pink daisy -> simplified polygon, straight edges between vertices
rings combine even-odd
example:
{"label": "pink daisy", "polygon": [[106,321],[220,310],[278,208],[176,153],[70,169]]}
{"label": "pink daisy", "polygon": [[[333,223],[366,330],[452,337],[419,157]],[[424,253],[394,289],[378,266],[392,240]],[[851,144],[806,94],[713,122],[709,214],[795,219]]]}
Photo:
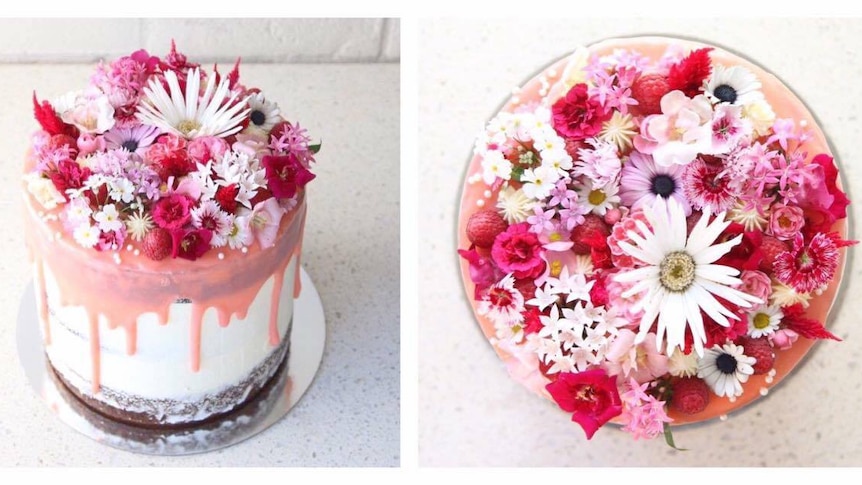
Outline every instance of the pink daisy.
{"label": "pink daisy", "polygon": [[713,213],[723,212],[730,209],[734,205],[735,195],[730,186],[730,175],[721,164],[709,164],[699,158],[685,167],[682,173],[683,189],[684,194],[694,208],[702,210],[708,207]]}
{"label": "pink daisy", "polygon": [[623,204],[632,208],[636,209],[645,205],[651,207],[657,198],[669,199],[673,198],[683,207],[686,216],[691,215],[691,207],[683,192],[683,183],[682,176],[683,166],[676,164],[668,166],[659,166],[653,160],[652,156],[633,151],[629,160],[622,169],[620,187],[620,197]]}
{"label": "pink daisy", "polygon": [[776,258],[773,266],[775,278],[779,281],[793,288],[799,293],[807,293],[824,286],[830,282],[837,270],[839,259],[839,254],[836,234],[817,233],[805,244],[802,235],[798,234],[794,240],[793,249],[779,254]]}

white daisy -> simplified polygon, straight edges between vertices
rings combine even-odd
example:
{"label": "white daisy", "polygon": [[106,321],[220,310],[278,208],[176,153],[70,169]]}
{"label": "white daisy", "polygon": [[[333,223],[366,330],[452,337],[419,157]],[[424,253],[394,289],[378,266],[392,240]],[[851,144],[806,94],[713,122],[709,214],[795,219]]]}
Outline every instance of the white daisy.
{"label": "white daisy", "polygon": [[163,75],[171,93],[166,91],[160,80],[154,77],[144,89],[145,96],[139,105],[136,117],[144,124],[158,127],[166,132],[190,139],[205,136],[227,137],[242,130],[240,123],[250,112],[245,101],[235,102],[239,92],[230,93],[228,86],[230,81],[225,76],[215,87],[215,76],[209,76],[203,95],[200,94],[201,72],[196,68],[189,71],[186,81],[185,92],[181,89],[175,72],[169,70]]}
{"label": "white daisy", "polygon": [[619,186],[617,179],[600,188],[594,188],[592,182],[589,178],[585,178],[584,183],[577,188],[578,198],[578,204],[585,208],[587,213],[591,212],[604,217],[607,211],[620,203]]}
{"label": "white daisy", "polygon": [[262,93],[258,92],[249,97],[247,101],[249,109],[249,129],[254,128],[263,132],[269,133],[275,125],[281,121],[280,111],[276,103],[266,99]]}
{"label": "white daisy", "polygon": [[762,99],[761,83],[751,71],[741,66],[725,67],[716,63],[713,67],[710,77],[705,82],[704,90],[707,97],[715,104],[724,102],[736,105],[746,105]]}
{"label": "white daisy", "polygon": [[645,262],[646,266],[614,275],[615,281],[635,284],[622,294],[623,299],[639,295],[632,312],[644,311],[635,343],[643,341],[657,317],[656,348],[662,348],[663,337],[667,335],[667,352],[684,347],[686,329],[690,330],[696,353],[702,357],[706,338],[701,309],[720,326],[730,326],[729,319],[740,319],[715,298],[717,297],[744,308],[752,307],[752,303],[762,303],[759,299],[733,288],[742,282],[736,277],[740,272],[734,268],[713,263],[741,241],[741,235],[720,244],[713,244],[730,222],[724,220],[726,213],[721,213],[710,223],[710,212],[706,209],[687,237],[687,223],[683,209],[674,199],[657,198],[653,206],[644,206],[644,213],[651,227],[640,221],[635,222],[641,234],[629,230],[627,235],[635,244],[622,241],[618,245],[627,254]]}
{"label": "white daisy", "polygon": [[506,185],[498,194],[497,204],[496,205],[504,219],[510,224],[514,224],[526,221],[528,217],[534,213],[533,209],[538,202],[527,197],[521,189],[516,189]]}
{"label": "white daisy", "polygon": [[722,346],[716,346],[706,351],[704,356],[699,360],[697,376],[703,380],[713,391],[717,396],[738,397],[743,393],[742,386],[754,372],[753,367],[756,361],[755,357],[744,356],[744,348],[731,343],[727,343]]}
{"label": "white daisy", "polygon": [[772,334],[778,329],[784,315],[780,307],[774,306],[762,306],[757,310],[749,313],[748,318],[748,335],[754,338],[757,338]]}

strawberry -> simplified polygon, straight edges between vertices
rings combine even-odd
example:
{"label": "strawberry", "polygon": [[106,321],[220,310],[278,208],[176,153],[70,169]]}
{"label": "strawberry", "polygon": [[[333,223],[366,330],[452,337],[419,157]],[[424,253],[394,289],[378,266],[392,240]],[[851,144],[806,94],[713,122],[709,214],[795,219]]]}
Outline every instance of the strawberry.
{"label": "strawberry", "polygon": [[143,240],[142,245],[143,252],[151,259],[158,261],[164,259],[172,253],[173,242],[170,234],[166,229],[160,228],[154,228],[147,233]]}
{"label": "strawberry", "polygon": [[468,221],[466,231],[469,240],[478,247],[483,248],[491,248],[497,235],[505,231],[508,227],[505,221],[496,211],[489,209],[483,209],[471,215]]}
{"label": "strawberry", "polygon": [[772,236],[764,234],[762,238],[762,241],[760,249],[763,255],[763,258],[759,265],[759,269],[767,274],[771,274],[773,270],[773,264],[777,256],[781,253],[790,250],[790,247],[784,242]]}
{"label": "strawberry", "polygon": [[576,254],[584,255],[591,254],[591,248],[600,249],[607,246],[607,239],[610,234],[610,229],[600,216],[593,214],[586,214],[584,223],[574,228],[571,234],[571,239],[574,243],[573,250]]}
{"label": "strawberry", "polygon": [[644,115],[657,114],[661,113],[660,101],[662,97],[670,91],[667,78],[658,74],[646,74],[638,78],[633,84],[631,88],[632,97],[638,101],[637,110],[640,114]]}
{"label": "strawberry", "polygon": [[710,398],[710,390],[704,381],[695,377],[688,377],[679,379],[673,383],[673,393],[670,404],[674,409],[684,414],[696,414],[704,410],[708,405]]}
{"label": "strawberry", "polygon": [[743,347],[745,355],[756,359],[756,363],[753,366],[755,375],[765,374],[772,368],[775,360],[775,355],[772,347],[767,338],[752,338],[748,336],[744,336],[737,340],[737,344]]}

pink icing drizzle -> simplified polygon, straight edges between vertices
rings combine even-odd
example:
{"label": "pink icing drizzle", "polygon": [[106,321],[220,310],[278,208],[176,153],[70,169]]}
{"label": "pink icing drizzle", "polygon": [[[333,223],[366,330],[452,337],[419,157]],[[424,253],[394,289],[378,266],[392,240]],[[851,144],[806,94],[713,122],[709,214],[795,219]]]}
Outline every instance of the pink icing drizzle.
{"label": "pink icing drizzle", "polygon": [[[155,261],[123,251],[119,253],[122,260],[119,265],[113,260],[114,252],[99,252],[81,247],[70,238],[53,239],[48,236],[63,231],[60,221],[44,221],[37,214],[38,203],[24,190],[28,217],[34,223],[26,224],[26,239],[35,264],[40,287],[39,316],[46,329],[44,342],[49,343],[47,300],[44,289],[44,264],[49,265],[59,287],[60,306],[82,306],[86,310],[90,332],[93,392],[99,392],[100,359],[99,316],[104,317],[110,329],[123,326],[127,338],[126,353],[133,356],[137,350],[137,318],[144,313],[154,312],[160,325],[168,325],[169,307],[180,297],[192,300],[192,316],[189,323],[190,339],[190,366],[195,371],[199,371],[203,316],[210,307],[216,309],[220,327],[228,326],[232,314],[244,320],[252,303],[266,279],[274,275],[280,294],[284,273],[291,258],[298,257],[306,210],[304,194],[300,194],[300,201],[296,208],[282,218],[275,244],[266,250],[254,245],[246,255],[238,251],[225,251],[223,260],[218,259],[219,249],[213,249],[195,262],[178,259]],[[272,326],[278,344],[277,317],[278,303],[271,307],[269,341],[273,340]],[[24,170],[31,170],[33,162],[29,157]],[[297,260],[297,280],[300,269]]]}

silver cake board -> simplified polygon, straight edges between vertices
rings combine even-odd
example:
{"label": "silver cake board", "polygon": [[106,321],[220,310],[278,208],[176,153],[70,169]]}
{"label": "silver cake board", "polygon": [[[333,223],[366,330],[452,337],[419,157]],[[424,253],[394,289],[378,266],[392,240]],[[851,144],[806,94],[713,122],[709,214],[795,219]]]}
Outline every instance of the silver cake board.
{"label": "silver cake board", "polygon": [[219,419],[196,426],[173,429],[161,429],[141,427],[115,421],[87,407],[59,382],[45,357],[40,330],[33,282],[28,285],[22,298],[17,320],[17,343],[19,358],[27,378],[36,393],[62,422],[91,439],[122,450],[151,455],[187,455],[217,450],[243,441],[265,430],[283,418],[308,390],[321,363],[326,337],[325,319],[320,297],[311,279],[303,268],[301,272],[302,294],[295,300],[292,333],[286,372],[283,364],[271,383],[254,399],[239,409]]}

